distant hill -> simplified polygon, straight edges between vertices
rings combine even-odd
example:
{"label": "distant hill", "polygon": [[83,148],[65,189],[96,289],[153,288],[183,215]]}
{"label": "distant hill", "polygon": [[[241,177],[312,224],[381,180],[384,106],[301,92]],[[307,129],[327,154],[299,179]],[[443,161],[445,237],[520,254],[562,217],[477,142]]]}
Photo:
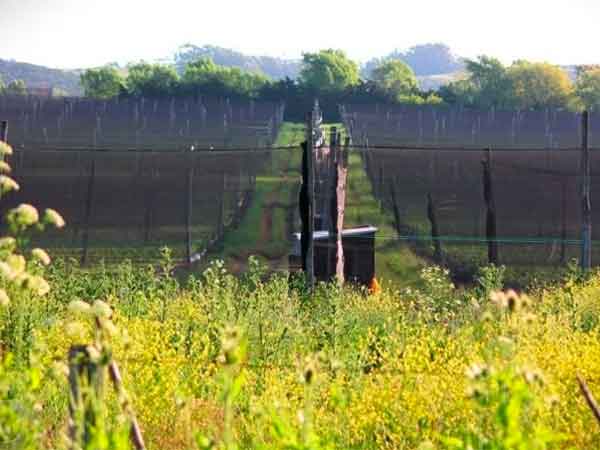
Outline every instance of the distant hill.
{"label": "distant hill", "polygon": [[29,88],[59,88],[65,91],[70,95],[82,95],[82,90],[79,82],[81,71],[73,70],[68,71],[57,69],[53,69],[46,67],[32,64],[0,59],[0,77],[6,85],[11,81],[18,79],[23,79]]}
{"label": "distant hill", "polygon": [[406,51],[395,50],[388,55],[382,58],[373,58],[363,65],[362,76],[369,77],[373,69],[383,62],[389,60],[401,60],[411,67],[418,77],[426,77],[434,75],[450,74],[464,70],[464,64],[463,59],[453,54],[447,45],[438,43],[414,46]]}
{"label": "distant hill", "polygon": [[207,57],[212,59],[215,64],[230,67],[235,67],[249,71],[262,74],[276,80],[288,77],[293,79],[297,77],[300,71],[300,61],[266,56],[250,56],[233,50],[215,46],[208,46],[199,47],[191,44],[187,44],[179,48],[175,56],[175,63],[177,70],[181,73],[184,69],[186,64],[202,57]]}

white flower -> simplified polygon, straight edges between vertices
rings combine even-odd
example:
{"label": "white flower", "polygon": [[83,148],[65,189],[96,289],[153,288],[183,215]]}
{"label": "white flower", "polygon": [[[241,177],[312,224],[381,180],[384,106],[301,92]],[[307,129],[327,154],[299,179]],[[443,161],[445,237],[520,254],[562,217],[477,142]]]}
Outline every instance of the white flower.
{"label": "white flower", "polygon": [[0,159],[0,173],[2,173],[6,174],[11,173],[12,170],[9,164],[4,161],[1,161]]}
{"label": "white flower", "polygon": [[26,267],[26,262],[25,258],[21,255],[16,254],[12,254],[7,257],[6,262],[12,270],[14,275],[19,275],[25,271]]}
{"label": "white flower", "polygon": [[51,260],[49,256],[46,251],[40,248],[36,248],[31,251],[32,257],[39,261],[41,263],[46,266],[50,264]]}
{"label": "white flower", "polygon": [[57,228],[62,228],[65,226],[65,222],[63,218],[58,212],[53,209],[46,209],[44,213],[44,222],[48,223],[55,226]]}
{"label": "white flower", "polygon": [[29,204],[20,204],[17,208],[13,209],[9,212],[9,218],[16,221],[17,223],[22,225],[29,226],[36,224],[39,220],[39,216],[38,212],[36,208]]}
{"label": "white flower", "polygon": [[48,282],[43,278],[39,276],[32,276],[31,279],[30,284],[31,282],[31,287],[35,292],[37,295],[42,296],[47,295],[50,290],[50,286]]}
{"label": "white flower", "polygon": [[16,276],[16,275],[13,270],[6,262],[2,261],[0,261],[0,275],[4,278],[8,280],[13,280]]}
{"label": "white flower", "polygon": [[4,142],[0,141],[0,155],[11,155],[13,154],[13,150],[11,146]]}
{"label": "white flower", "polygon": [[110,306],[106,303],[102,301],[98,300],[93,303],[93,311],[96,316],[104,318],[109,318],[112,314],[112,310]]}
{"label": "white flower", "polygon": [[4,250],[8,250],[13,251],[16,246],[16,239],[12,237],[8,236],[0,238],[0,249]]}
{"label": "white flower", "polygon": [[0,289],[0,306],[5,307],[9,305],[10,303],[10,299],[8,295],[4,289]]}
{"label": "white flower", "polygon": [[91,306],[87,303],[83,301],[79,300],[75,300],[75,301],[70,302],[68,306],[68,310],[73,314],[83,314],[81,315],[87,314],[91,312]]}
{"label": "white flower", "polygon": [[18,191],[20,188],[17,182],[11,178],[5,175],[0,175],[0,192],[4,194],[13,191]]}

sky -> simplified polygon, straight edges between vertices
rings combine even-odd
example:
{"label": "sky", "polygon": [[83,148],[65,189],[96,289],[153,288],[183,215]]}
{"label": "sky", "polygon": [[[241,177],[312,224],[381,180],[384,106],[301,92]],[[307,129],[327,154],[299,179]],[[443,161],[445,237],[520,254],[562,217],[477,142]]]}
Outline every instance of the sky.
{"label": "sky", "polygon": [[304,52],[327,48],[340,48],[358,62],[385,55],[396,49],[403,50],[417,44],[443,41],[459,56],[472,57],[482,54],[495,56],[507,63],[519,58],[560,64],[583,64],[600,63],[600,0],[370,0],[366,2],[331,0],[304,0],[300,2],[283,0],[0,0],[0,58],[26,62],[61,68],[86,68],[113,62],[121,63],[170,57],[181,44],[216,45],[252,54],[297,58]]}

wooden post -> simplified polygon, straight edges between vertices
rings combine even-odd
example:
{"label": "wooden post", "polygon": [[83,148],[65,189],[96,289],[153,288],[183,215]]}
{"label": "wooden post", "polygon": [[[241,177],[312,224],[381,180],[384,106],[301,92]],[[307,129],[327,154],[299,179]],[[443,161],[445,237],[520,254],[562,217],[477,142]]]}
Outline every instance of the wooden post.
{"label": "wooden post", "polygon": [[482,161],[483,169],[483,193],[486,206],[486,238],[488,246],[488,262],[491,264],[498,265],[498,249],[496,223],[496,210],[493,189],[491,167],[492,167],[491,156],[491,148],[488,148],[486,152],[486,159]]}
{"label": "wooden post", "polygon": [[590,187],[591,183],[590,164],[589,139],[589,115],[588,111],[584,111],[582,115],[582,122],[581,126],[582,136],[581,167],[582,188],[581,190],[582,212],[582,231],[581,262],[581,269],[588,271],[591,267],[591,249],[592,227]]}
{"label": "wooden post", "polygon": [[434,248],[434,261],[440,265],[443,261],[443,254],[440,240],[439,231],[435,206],[431,193],[428,193],[427,196],[428,204],[427,209],[427,213],[431,226],[431,237]]}
{"label": "wooden post", "polygon": [[83,234],[82,247],[81,265],[85,265],[87,261],[88,254],[89,236],[89,228],[92,209],[93,199],[94,194],[95,174],[95,156],[92,156],[91,168],[90,175],[88,179],[88,186],[86,199]]}
{"label": "wooden post", "polygon": [[188,264],[192,264],[192,230],[193,196],[193,182],[194,170],[193,163],[194,163],[192,150],[190,149],[190,156],[188,159],[187,180],[186,199],[185,213],[186,229],[186,255]]}
{"label": "wooden post", "polygon": [[336,280],[339,285],[343,284],[345,280],[345,262],[342,237],[345,212],[346,186],[347,180],[348,154],[350,143],[350,138],[346,137],[343,151],[340,152],[339,145],[337,149],[338,153],[336,160],[335,175],[335,195],[333,196],[335,200],[335,208],[332,212],[332,216],[335,221],[334,225],[335,241],[336,250],[335,255]]}
{"label": "wooden post", "polygon": [[226,221],[226,206],[227,184],[227,173],[223,170],[222,179],[222,192],[220,198],[219,223],[219,240],[222,240],[224,238]]}
{"label": "wooden post", "polygon": [[563,180],[561,186],[561,245],[560,262],[565,265],[566,262],[566,249],[567,229],[567,182]]}
{"label": "wooden post", "polygon": [[390,190],[393,209],[395,225],[396,231],[399,237],[401,233],[400,229],[401,227],[399,210],[396,195],[396,191],[395,180],[390,180],[389,187],[390,185]]}
{"label": "wooden post", "polygon": [[151,238],[151,234],[153,214],[153,209],[155,193],[155,189],[157,188],[157,183],[155,183],[156,172],[154,166],[155,162],[155,158],[151,158],[151,164],[149,169],[150,183],[146,190],[145,197],[144,231],[144,242],[149,242]]}
{"label": "wooden post", "polygon": [[8,141],[8,121],[5,120],[0,122],[0,141],[3,142],[7,143]]}
{"label": "wooden post", "polygon": [[313,120],[313,114],[309,114],[307,118],[307,125],[306,140],[302,145],[303,152],[302,163],[302,185],[299,198],[299,205],[300,215],[302,222],[301,244],[302,258],[302,267],[305,274],[307,285],[311,291],[314,287],[315,282],[314,275],[314,189],[314,176],[313,172],[314,168],[313,161],[314,157]]}

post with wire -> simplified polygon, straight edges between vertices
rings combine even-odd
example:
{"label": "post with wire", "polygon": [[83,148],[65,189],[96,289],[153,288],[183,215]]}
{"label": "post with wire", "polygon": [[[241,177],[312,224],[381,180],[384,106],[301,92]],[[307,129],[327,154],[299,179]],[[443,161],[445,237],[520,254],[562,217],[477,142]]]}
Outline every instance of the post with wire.
{"label": "post with wire", "polygon": [[591,180],[590,163],[589,140],[589,111],[584,111],[581,118],[582,136],[581,159],[581,185],[582,225],[581,248],[581,268],[586,271],[591,268],[591,248],[592,244],[591,239],[592,235],[591,198],[590,194]]}

